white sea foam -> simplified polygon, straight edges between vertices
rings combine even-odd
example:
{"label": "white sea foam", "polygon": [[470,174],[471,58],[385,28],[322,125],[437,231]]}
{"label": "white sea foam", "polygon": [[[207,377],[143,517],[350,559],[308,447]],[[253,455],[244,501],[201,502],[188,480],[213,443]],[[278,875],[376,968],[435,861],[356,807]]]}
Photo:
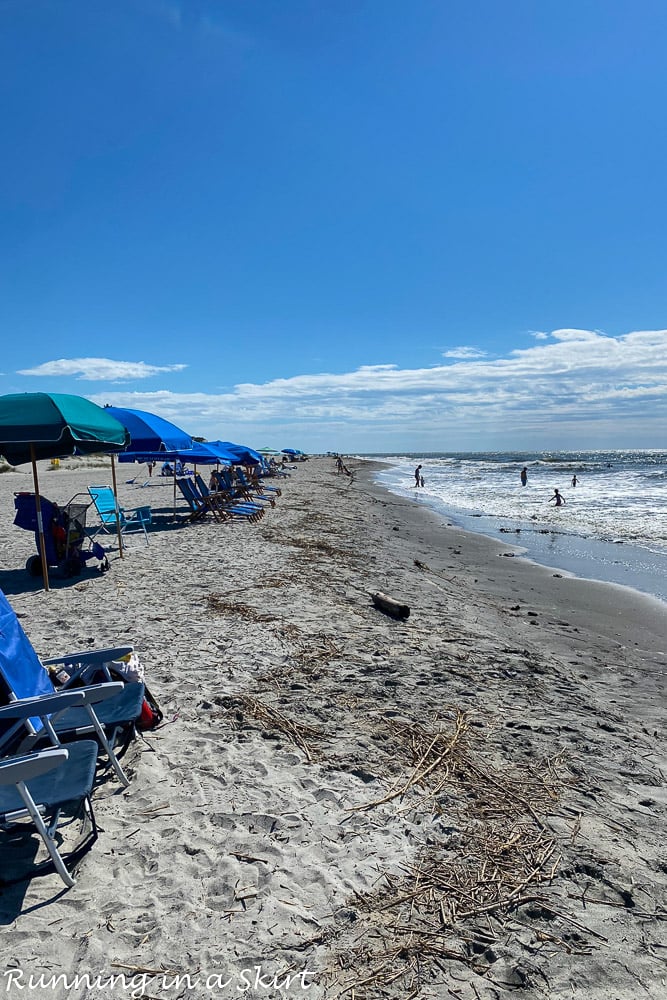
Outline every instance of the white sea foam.
{"label": "white sea foam", "polygon": [[[614,563],[619,559],[604,559],[599,548],[593,553],[592,542],[627,544],[640,548],[649,563],[667,558],[667,452],[652,451],[525,454],[498,453],[383,456],[388,465],[377,478],[393,492],[411,496],[471,528],[470,518],[479,517],[476,529],[484,532],[521,531],[521,543],[531,550],[526,529],[547,530],[562,536],[571,536],[570,549],[576,539],[589,541],[590,558]],[[417,462],[423,465],[424,488],[414,488],[414,469]],[[613,580],[614,573],[600,572],[598,567],[585,574]],[[557,508],[551,499],[558,488],[566,503]],[[521,485],[520,472],[525,465],[528,476],[526,487]],[[535,554],[537,560],[556,565],[543,554]],[[650,582],[645,588],[654,594],[661,589]],[[570,568],[566,557],[562,567]],[[647,578],[654,571],[646,569]],[[576,487],[571,483],[576,474]]]}

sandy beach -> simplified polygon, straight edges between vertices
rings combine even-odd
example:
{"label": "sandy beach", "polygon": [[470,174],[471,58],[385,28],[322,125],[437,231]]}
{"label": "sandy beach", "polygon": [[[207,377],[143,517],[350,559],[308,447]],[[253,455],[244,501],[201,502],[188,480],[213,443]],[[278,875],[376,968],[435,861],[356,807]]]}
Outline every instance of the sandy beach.
{"label": "sandy beach", "polygon": [[[93,797],[101,836],[78,868],[77,885],[67,892],[55,874],[4,887],[0,900],[2,956],[0,995],[80,999],[98,997],[223,998],[493,998],[507,995],[585,1000],[663,999],[667,991],[665,668],[667,605],[618,587],[574,579],[519,558],[513,548],[450,526],[439,517],[372,484],[373,463],[348,460],[351,476],[338,475],[332,459],[311,459],[295,466],[260,523],[174,523],[171,482],[157,478],[143,488],[145,467],[118,467],[119,496],[126,507],[151,504],[156,518],[148,543],[133,534],[121,560],[113,537],[105,536],[111,570],[53,582],[46,594],[23,568],[35,548],[33,535],[14,526],[13,492],[33,489],[29,467],[0,475],[1,585],[41,657],[77,648],[133,643],[166,718],[159,728],[134,742],[125,758],[132,781],[126,791],[108,777]],[[51,469],[40,463],[40,490],[51,500],[64,502],[93,483],[111,483],[110,466]],[[380,591],[411,608],[404,621],[381,613],[370,598]]]}

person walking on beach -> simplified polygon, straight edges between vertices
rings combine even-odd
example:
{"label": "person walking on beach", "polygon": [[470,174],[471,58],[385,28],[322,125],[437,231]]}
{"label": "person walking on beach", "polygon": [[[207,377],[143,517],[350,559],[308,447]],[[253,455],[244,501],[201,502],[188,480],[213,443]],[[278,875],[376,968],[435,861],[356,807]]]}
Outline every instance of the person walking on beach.
{"label": "person walking on beach", "polygon": [[521,470],[520,476],[521,482],[521,484],[524,488],[527,484],[527,468],[525,467]]}
{"label": "person walking on beach", "polygon": [[563,497],[560,493],[557,487],[554,491],[554,495],[550,498],[549,502],[554,501],[556,506],[560,506],[565,504],[565,501]]}
{"label": "person walking on beach", "polygon": [[423,485],[423,479],[421,474],[422,466],[421,464],[416,467],[414,474],[415,478],[415,489]]}
{"label": "person walking on beach", "polygon": [[339,475],[342,471],[343,473],[344,465],[344,464],[340,455],[338,455],[337,458],[336,462],[337,472]]}

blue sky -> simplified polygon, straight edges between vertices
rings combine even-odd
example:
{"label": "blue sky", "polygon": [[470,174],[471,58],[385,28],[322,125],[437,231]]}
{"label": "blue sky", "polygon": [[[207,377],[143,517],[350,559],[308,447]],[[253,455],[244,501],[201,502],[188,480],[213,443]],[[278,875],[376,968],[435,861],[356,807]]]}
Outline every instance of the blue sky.
{"label": "blue sky", "polygon": [[2,154],[0,161],[0,392],[57,391],[157,412],[196,435],[306,450],[411,451],[664,446],[667,423],[667,210],[666,186],[667,6],[663,0],[457,0],[0,0],[0,66]]}

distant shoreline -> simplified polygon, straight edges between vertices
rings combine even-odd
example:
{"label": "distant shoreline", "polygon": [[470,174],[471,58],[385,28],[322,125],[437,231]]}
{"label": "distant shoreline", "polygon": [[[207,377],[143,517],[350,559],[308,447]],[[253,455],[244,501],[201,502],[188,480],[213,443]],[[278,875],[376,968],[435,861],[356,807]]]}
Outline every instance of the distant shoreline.
{"label": "distant shoreline", "polygon": [[[626,540],[621,543],[568,530],[559,531],[552,525],[511,516],[502,519],[496,515],[468,513],[427,494],[395,491],[376,479],[377,485],[389,491],[392,495],[404,497],[419,507],[430,509],[445,522],[452,523],[463,530],[484,536],[513,549],[514,555],[531,561],[548,569],[557,570],[574,577],[626,588],[666,603],[667,599],[667,555]],[[390,461],[367,457],[361,460],[374,464],[377,471],[394,466]]]}

